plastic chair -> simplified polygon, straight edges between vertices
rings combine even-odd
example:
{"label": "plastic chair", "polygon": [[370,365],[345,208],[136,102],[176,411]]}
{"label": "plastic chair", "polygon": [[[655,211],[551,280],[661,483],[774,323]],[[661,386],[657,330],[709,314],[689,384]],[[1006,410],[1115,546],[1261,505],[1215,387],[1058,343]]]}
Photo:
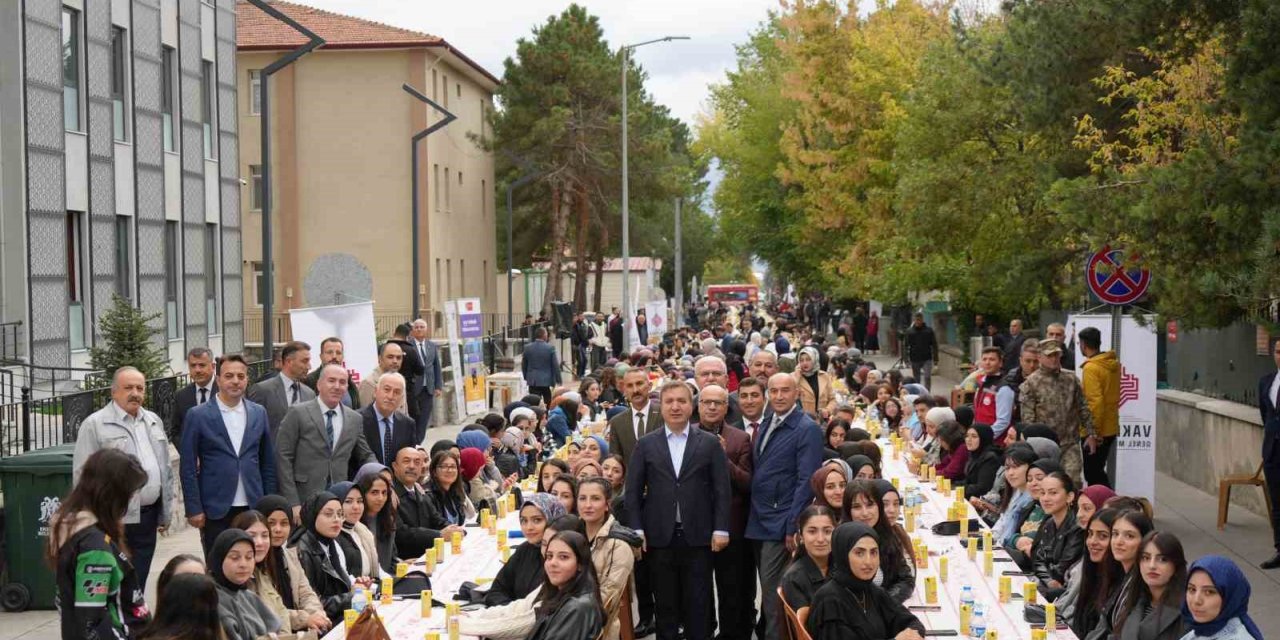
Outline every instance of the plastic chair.
{"label": "plastic chair", "polygon": [[782,588],[778,586],[777,591],[778,598],[784,613],[785,624],[780,626],[780,633],[782,640],[812,640],[810,635],[800,621],[796,612],[787,602]]}
{"label": "plastic chair", "polygon": [[1227,523],[1230,500],[1230,492],[1233,487],[1239,485],[1250,485],[1262,487],[1264,502],[1267,508],[1268,519],[1270,520],[1272,515],[1272,505],[1269,489],[1263,476],[1263,467],[1261,463],[1254,474],[1230,474],[1220,480],[1218,496],[1218,513],[1217,528],[1222,531]]}

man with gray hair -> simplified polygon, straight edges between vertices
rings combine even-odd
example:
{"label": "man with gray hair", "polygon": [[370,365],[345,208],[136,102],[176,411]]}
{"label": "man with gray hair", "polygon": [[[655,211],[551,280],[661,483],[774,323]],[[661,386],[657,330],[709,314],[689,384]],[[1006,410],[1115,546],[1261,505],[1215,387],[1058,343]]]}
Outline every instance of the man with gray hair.
{"label": "man with gray hair", "polygon": [[173,480],[169,461],[168,442],[163,423],[156,414],[142,407],[146,390],[146,378],[137,368],[126,366],[115,370],[111,387],[111,402],[84,420],[80,425],[73,457],[73,483],[78,482],[85,462],[94,453],[103,448],[114,448],[137,458],[148,475],[143,487],[131,497],[125,517],[125,543],[132,553],[132,560],[138,575],[138,584],[145,585],[155,549],[157,532],[167,530],[173,493]]}
{"label": "man with gray hair", "polygon": [[[699,390],[708,386],[715,385],[727,389],[729,385],[727,366],[725,362],[721,357],[712,355],[703,355],[694,362],[694,383]],[[729,395],[728,412],[723,421],[740,429],[742,428],[742,411],[735,396]],[[699,409],[695,398],[692,421],[700,424]]]}

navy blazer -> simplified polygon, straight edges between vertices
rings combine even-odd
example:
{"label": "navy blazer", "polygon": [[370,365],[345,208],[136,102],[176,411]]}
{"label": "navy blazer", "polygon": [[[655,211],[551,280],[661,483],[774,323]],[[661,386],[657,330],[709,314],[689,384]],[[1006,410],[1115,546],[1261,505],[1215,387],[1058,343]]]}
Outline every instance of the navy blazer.
{"label": "navy blazer", "polygon": [[633,528],[644,531],[647,545],[660,548],[671,546],[676,524],[676,505],[679,504],[683,535],[689,546],[709,546],[714,531],[730,532],[731,489],[726,455],[716,436],[706,432],[691,423],[687,428],[689,434],[678,477],[672,464],[665,426],[647,434],[637,442],[626,479],[624,501],[628,521]]}
{"label": "navy blazer", "polygon": [[767,446],[762,452],[760,448],[761,430],[773,421],[773,413],[767,413],[761,425],[752,436],[753,472],[751,488],[751,504],[746,533],[748,539],[766,541],[781,541],[796,531],[796,521],[800,513],[813,499],[810,478],[821,464],[823,453],[823,433],[814,420],[799,409],[793,409],[784,422],[772,429],[777,430],[768,437]]}
{"label": "navy blazer", "polygon": [[555,347],[543,340],[535,340],[525,346],[522,356],[522,374],[527,384],[532,387],[552,387],[561,384],[561,378],[558,359]]}
{"label": "navy blazer", "polygon": [[1262,452],[1262,459],[1265,466],[1280,467],[1280,411],[1275,404],[1275,398],[1271,396],[1270,389],[1278,372],[1273,372],[1262,377],[1259,382],[1258,393],[1260,414],[1264,429]]}
{"label": "navy blazer", "polygon": [[192,408],[186,415],[180,451],[180,474],[187,517],[203,514],[209,519],[223,518],[229,511],[237,489],[237,478],[243,479],[248,505],[252,506],[264,495],[277,493],[276,461],[265,409],[260,405],[242,398],[246,411],[245,431],[238,455],[233,447],[217,402],[209,402]]}

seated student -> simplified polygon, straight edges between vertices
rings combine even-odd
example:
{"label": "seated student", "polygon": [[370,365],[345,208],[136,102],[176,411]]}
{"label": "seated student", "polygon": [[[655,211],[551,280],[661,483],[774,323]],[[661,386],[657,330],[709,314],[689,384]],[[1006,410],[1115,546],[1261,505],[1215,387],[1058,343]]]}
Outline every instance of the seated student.
{"label": "seated student", "polygon": [[[248,588],[263,601],[279,621],[281,630],[285,632],[291,632],[295,630],[289,606],[285,604],[281,592],[276,586],[276,582],[269,573],[268,556],[272,550],[270,534],[266,519],[260,512],[251,509],[238,515],[232,520],[230,528],[241,530],[248,534],[253,543],[255,567],[253,578]],[[318,618],[323,618],[323,625],[318,625],[314,628],[329,628],[329,621],[322,611],[317,611]],[[306,628],[305,617],[299,622],[298,631]],[[318,610],[318,601],[312,592],[312,597]]]}
{"label": "seated student", "polygon": [[854,479],[873,480],[879,477],[878,469],[874,462],[868,457],[862,454],[859,454],[848,457],[845,461],[854,473]]}
{"label": "seated student", "polygon": [[487,508],[496,512],[496,505],[498,498],[498,493],[484,479],[482,473],[486,463],[484,451],[471,447],[460,450],[459,463],[461,475],[461,483],[468,499],[477,511]]}
{"label": "seated student", "polygon": [[1139,562],[1132,571],[1140,576],[1133,579],[1134,585],[1114,616],[1117,621],[1114,627],[1120,631],[1112,636],[1124,640],[1179,640],[1184,632],[1181,610],[1185,598],[1187,571],[1185,556],[1180,540],[1172,534],[1152,531],[1143,538]]}
{"label": "seated student", "polygon": [[810,481],[810,486],[814,496],[813,504],[827,507],[838,513],[842,508],[844,491],[848,483],[846,476],[842,468],[834,465],[824,464],[815,471]]}
{"label": "seated student", "polygon": [[571,470],[567,463],[563,460],[556,458],[552,458],[543,462],[539,474],[537,489],[537,493],[553,493],[552,488],[552,484],[560,474],[570,474]]}
{"label": "seated student", "polygon": [[209,560],[209,570],[216,584],[218,595],[218,612],[227,640],[255,640],[261,636],[281,631],[280,621],[262,599],[249,589],[256,565],[254,543],[248,533],[239,529],[227,529],[218,535],[210,549]]}
{"label": "seated student", "polygon": [[[897,489],[890,480],[880,478],[873,481],[879,501],[884,511],[887,521],[897,528],[902,506],[901,495]],[[900,537],[907,534],[903,528]]]}
{"label": "seated student", "polygon": [[467,522],[475,519],[477,513],[466,492],[466,484],[462,477],[460,456],[449,452],[441,452],[432,456],[428,473],[429,481],[424,485],[426,501],[447,525],[462,526]]}
{"label": "seated student", "polygon": [[1079,593],[1075,600],[1071,611],[1063,612],[1064,619],[1078,638],[1085,638],[1098,625],[1103,613],[1123,578],[1121,566],[1112,558],[1110,545],[1111,527],[1121,511],[1105,508],[1094,514],[1086,530],[1086,552],[1081,561]]}
{"label": "seated student", "polygon": [[1027,472],[1028,492],[1035,501],[1030,509],[1025,511],[1017,525],[1017,532],[1013,547],[1006,547],[1006,551],[1023,571],[1031,571],[1032,564],[1030,556],[1036,535],[1046,516],[1039,500],[1041,493],[1041,483],[1048,474],[1063,470],[1058,463],[1039,458]]}
{"label": "seated student", "polygon": [[825,434],[824,453],[827,458],[832,458],[839,457],[839,447],[845,441],[845,437],[849,427],[849,422],[842,418],[833,417],[827,425]]}
{"label": "seated student", "polygon": [[1080,591],[1084,565],[1089,561],[1090,551],[1089,531],[1092,520],[1106,501],[1115,495],[1109,488],[1103,485],[1091,485],[1080,492],[1076,500],[1076,512],[1078,524],[1085,533],[1085,554],[1066,572],[1065,589],[1054,601],[1058,614],[1062,620],[1071,620]]}
{"label": "seated student", "polygon": [[[592,560],[595,567],[600,596],[608,612],[616,607],[633,574],[636,558],[636,550],[626,541],[615,534],[626,528],[614,518],[609,506],[612,494],[609,482],[602,477],[592,477],[579,482],[577,497],[578,513],[586,525]],[[613,616],[608,622],[609,630],[605,638],[617,638],[620,631],[617,618]]]}
{"label": "seated student", "polygon": [[965,446],[965,434],[968,429],[956,421],[951,421],[940,426],[938,432],[938,438],[940,445],[940,459],[937,474],[947,478],[957,484],[962,484],[965,479],[965,469],[969,456],[969,452]]}
{"label": "seated student", "polygon": [[361,521],[364,515],[365,503],[364,494],[360,487],[352,482],[338,482],[328,488],[328,492],[342,499],[344,520],[337,541],[343,553],[347,574],[353,578],[368,577],[376,579],[382,577],[382,573],[377,554],[377,545],[373,534]]}
{"label": "seated student", "polygon": [[625,487],[626,463],[620,454],[611,454],[602,462],[603,476],[610,482],[614,496],[610,506],[611,513],[620,514],[623,508],[623,494]]}
{"label": "seated student", "polygon": [[1040,504],[1047,517],[1039,529],[1032,547],[1031,560],[1038,588],[1045,597],[1052,600],[1057,597],[1065,586],[1066,572],[1081,556],[1084,550],[1084,532],[1076,521],[1074,506],[1075,493],[1074,484],[1064,472],[1054,472],[1041,481],[1041,491]]}
{"label": "seated student", "polygon": [[909,470],[913,473],[918,473],[921,466],[930,466],[937,465],[940,460],[941,447],[937,435],[941,425],[955,421],[955,413],[950,407],[939,406],[929,409],[926,415],[924,429],[911,445],[907,462]]}
{"label": "seated student", "polygon": [[156,615],[144,630],[137,636],[139,640],[224,640],[218,606],[219,600],[215,582],[202,572],[198,573],[188,572],[176,575],[170,575],[162,589],[157,585],[158,596],[162,595],[171,602],[181,602],[182,606],[157,607]]}
{"label": "seated student", "polygon": [[509,559],[499,571],[485,597],[484,604],[489,607],[504,605],[529,595],[544,579],[542,551],[542,543],[550,522],[566,513],[557,498],[545,493],[526,495],[519,512],[519,519],[524,541],[515,548]]}
{"label": "seated student", "polygon": [[347,572],[345,565],[345,556],[336,540],[341,534],[343,518],[341,501],[331,493],[323,491],[314,495],[303,504],[300,520],[303,528],[292,536],[286,554],[292,556],[292,561],[301,567],[304,574],[314,590],[331,622],[336,623],[342,620],[343,612],[350,607],[352,596],[352,587],[357,584],[366,589],[374,582],[368,578],[353,579]]}
{"label": "seated student", "polygon": [[603,476],[603,466],[594,460],[586,458],[581,458],[573,467],[573,476],[578,480],[579,484],[583,481],[589,478]]}
{"label": "seated student", "polygon": [[909,539],[901,528],[888,520],[873,481],[856,479],[846,487],[843,504],[846,521],[857,521],[875,529],[879,541],[880,569],[874,577],[874,582],[898,602],[903,602],[912,595],[915,585],[915,558]]}
{"label": "seated student", "polygon": [[1185,600],[1182,609],[1182,617],[1190,630],[1182,640],[1198,640],[1202,639],[1219,640],[1263,640],[1263,635],[1247,612],[1252,587],[1237,565],[1226,557],[1211,555],[1201,558],[1190,565]]}
{"label": "seated student", "polygon": [[499,444],[493,455],[495,465],[500,473],[504,478],[513,476],[519,478],[524,477],[524,470],[527,458],[523,452],[524,440],[524,432],[520,426],[514,425],[506,428],[499,439]]}
{"label": "seated student", "polygon": [[578,484],[577,480],[574,476],[567,474],[560,474],[555,478],[550,487],[550,493],[558,498],[568,514],[577,514],[576,497]]}
{"label": "seated student", "polygon": [[395,539],[398,506],[393,497],[391,471],[380,464],[371,463],[361,468],[354,480],[365,497],[364,512],[361,521],[372,535],[378,563],[383,574],[394,575],[398,552]]}
{"label": "seated student", "polygon": [[813,595],[828,581],[831,555],[831,538],[837,523],[837,512],[824,505],[817,504],[804,508],[798,519],[797,544],[791,563],[781,577],[779,585],[783,590],[787,604],[795,611],[801,624],[807,620]]}
{"label": "seated student", "polygon": [[845,522],[834,530],[829,574],[831,579],[814,594],[805,626],[814,640],[878,640],[889,638],[900,640],[923,640],[924,625],[897,600],[874,584],[874,579],[880,572],[879,537],[873,529],[860,522]]}
{"label": "seated student", "polygon": [[202,558],[189,554],[177,554],[169,560],[158,576],[156,588],[156,611],[158,615],[162,607],[167,584],[176,576],[187,574],[207,575],[207,570]]}
{"label": "seated student", "polygon": [[583,439],[580,459],[590,459],[600,463],[609,455],[609,447],[604,437],[597,435],[592,435]]}
{"label": "seated student", "polygon": [[[282,627],[295,631],[310,629],[322,633],[328,630],[332,625],[319,598],[311,586],[295,554],[287,553],[285,549],[293,530],[290,508],[286,499],[278,495],[266,495],[255,506],[255,511],[263,516],[268,533],[270,546],[265,559],[259,560],[256,578],[259,582],[257,592],[262,595],[272,589],[277,595],[283,608],[278,610],[274,601],[264,596],[265,600],[281,620]],[[262,583],[270,581],[271,589],[264,589]]]}
{"label": "seated student", "polygon": [[964,494],[966,499],[980,497],[987,494],[993,486],[997,475],[1000,469],[1003,456],[994,444],[994,435],[990,426],[983,424],[976,424],[966,430],[964,444],[969,456],[964,469]]}
{"label": "seated student", "polygon": [[555,447],[563,447],[577,429],[579,406],[578,393],[569,391],[553,401],[554,407],[548,411],[545,429],[550,435]]}
{"label": "seated student", "polygon": [[1109,545],[1112,557],[1117,564],[1119,573],[1115,582],[1115,588],[1111,589],[1100,613],[1098,622],[1090,632],[1088,638],[1104,638],[1111,637],[1119,631],[1120,615],[1123,604],[1140,584],[1143,579],[1136,575],[1142,540],[1153,528],[1153,523],[1143,512],[1136,510],[1120,510],[1112,523]]}
{"label": "seated student", "polygon": [[875,471],[875,477],[880,477],[882,467],[882,451],[875,441],[869,440],[865,440],[854,443],[856,448],[856,454],[860,454],[870,459]]}
{"label": "seated student", "polygon": [[994,502],[988,500],[988,496],[981,498],[973,497],[968,500],[985,518],[994,513],[996,517],[992,527],[992,535],[999,545],[1007,547],[1012,546],[1017,533],[1017,520],[1021,518],[1023,510],[1029,509],[1034,501],[1028,489],[1027,476],[1031,465],[1037,457],[1029,445],[1015,443],[1005,451],[1002,473],[1004,480],[998,497]]}

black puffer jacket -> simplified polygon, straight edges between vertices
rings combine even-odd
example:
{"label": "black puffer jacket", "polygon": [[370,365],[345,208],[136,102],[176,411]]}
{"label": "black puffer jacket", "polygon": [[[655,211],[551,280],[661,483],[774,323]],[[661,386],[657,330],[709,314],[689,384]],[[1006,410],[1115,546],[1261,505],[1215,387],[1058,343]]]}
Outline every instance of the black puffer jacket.
{"label": "black puffer jacket", "polygon": [[1069,509],[1060,526],[1054,521],[1053,516],[1046,517],[1038,530],[1033,544],[1031,556],[1033,571],[1039,584],[1046,587],[1051,580],[1065,585],[1065,575],[1069,568],[1080,559],[1084,551],[1085,530],[1079,526],[1074,510]]}

